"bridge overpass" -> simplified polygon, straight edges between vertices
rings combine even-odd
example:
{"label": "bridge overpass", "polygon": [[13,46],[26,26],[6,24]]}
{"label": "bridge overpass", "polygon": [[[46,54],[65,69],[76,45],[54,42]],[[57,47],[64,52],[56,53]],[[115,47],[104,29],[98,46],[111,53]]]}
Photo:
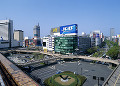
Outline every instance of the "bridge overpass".
{"label": "bridge overpass", "polygon": [[60,58],[56,57],[57,58],[54,58],[43,59],[32,61],[31,61],[24,63],[18,63],[15,65],[24,66],[28,66],[33,65],[39,63],[51,61],[52,61]]}
{"label": "bridge overpass", "polygon": [[[23,50],[15,50],[13,51],[20,52],[29,52],[27,53],[31,52],[29,53],[37,52],[43,54],[50,55],[54,57],[55,58],[43,59],[42,59],[38,61],[33,62],[29,62],[25,64],[18,64],[21,65],[25,65],[23,66],[28,65],[39,63],[41,62],[48,61],[58,59],[73,58],[77,58],[89,60],[93,60],[105,62],[116,64],[117,64],[117,66],[114,70],[109,76],[102,86],[120,86],[120,82],[119,84],[120,80],[120,66],[118,61],[117,60],[113,60],[101,58],[92,57],[82,56],[67,56],[59,54],[46,53],[42,51],[37,51]],[[8,52],[12,52],[13,50],[12,51],[8,51]]]}
{"label": "bridge overpass", "polygon": [[[13,51],[20,52],[32,53],[36,53],[34,52],[43,54],[51,56],[54,58],[44,59],[43,59],[36,61],[31,61],[27,63],[17,64],[20,65],[26,66],[30,65],[43,62],[52,60],[59,59],[72,58],[76,58],[88,60],[94,60],[103,62],[112,63],[118,65],[119,64],[118,60],[113,60],[102,58],[91,57],[85,56],[78,56],[80,55],[76,56],[67,56],[59,54],[55,54],[48,52],[47,53],[42,51],[38,51],[24,50],[15,50]],[[8,50],[8,52],[9,52],[9,51]]]}
{"label": "bridge overpass", "polygon": [[103,84],[102,86],[120,86],[120,65],[118,65],[109,76]]}

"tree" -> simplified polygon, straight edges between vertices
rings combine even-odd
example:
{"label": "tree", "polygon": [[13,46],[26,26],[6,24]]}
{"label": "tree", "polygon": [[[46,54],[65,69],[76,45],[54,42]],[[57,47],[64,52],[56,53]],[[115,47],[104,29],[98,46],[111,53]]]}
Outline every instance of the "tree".
{"label": "tree", "polygon": [[94,57],[98,57],[99,55],[98,51],[97,53],[96,51],[93,55]]}
{"label": "tree", "polygon": [[86,51],[90,54],[95,53],[98,49],[98,47],[93,47],[89,49]]}
{"label": "tree", "polygon": [[117,59],[119,52],[119,47],[118,46],[114,46],[110,48],[106,54],[112,58],[113,59]]}
{"label": "tree", "polygon": [[39,53],[35,53],[37,52],[31,54],[35,55],[33,57],[34,59],[38,59],[38,57]]}

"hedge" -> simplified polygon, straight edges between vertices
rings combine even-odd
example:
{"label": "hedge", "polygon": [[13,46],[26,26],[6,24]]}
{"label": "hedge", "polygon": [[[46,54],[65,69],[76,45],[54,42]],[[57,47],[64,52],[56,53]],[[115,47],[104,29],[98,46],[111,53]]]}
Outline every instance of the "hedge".
{"label": "hedge", "polygon": [[59,74],[56,74],[51,77],[46,79],[44,82],[45,86],[65,86],[63,85],[62,85],[54,80],[56,78],[60,76],[61,75],[67,75],[75,79],[75,81],[68,86],[82,86],[86,79],[86,77],[80,75],[74,74],[75,73],[68,71],[66,71]]}

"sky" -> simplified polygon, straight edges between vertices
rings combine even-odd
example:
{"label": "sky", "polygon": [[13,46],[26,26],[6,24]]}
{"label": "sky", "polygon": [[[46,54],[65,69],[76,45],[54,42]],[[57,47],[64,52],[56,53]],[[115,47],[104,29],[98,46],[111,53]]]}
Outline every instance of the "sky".
{"label": "sky", "polygon": [[0,3],[0,20],[10,19],[13,20],[13,29],[18,30],[22,30],[24,31],[24,35],[25,37],[28,36],[33,37],[33,27],[39,23],[40,27],[40,33],[41,37],[51,34],[50,33],[51,28],[67,25],[74,24],[78,24],[78,33],[80,36],[82,32],[84,32],[88,34],[92,31],[96,30],[100,30],[105,36],[109,36],[110,34],[110,28],[114,28],[115,30],[115,34],[120,34],[120,0],[1,0]]}

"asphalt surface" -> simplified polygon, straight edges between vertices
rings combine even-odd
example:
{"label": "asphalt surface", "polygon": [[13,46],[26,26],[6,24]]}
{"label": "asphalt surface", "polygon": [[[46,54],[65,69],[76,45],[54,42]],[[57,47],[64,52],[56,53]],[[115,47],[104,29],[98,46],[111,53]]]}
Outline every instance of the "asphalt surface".
{"label": "asphalt surface", "polygon": [[[56,64],[48,66],[40,66],[40,64],[33,65],[34,69],[29,73],[33,78],[39,78],[41,79],[41,83],[42,82],[46,79],[52,76],[58,72],[59,71],[70,71],[75,72],[84,76],[88,78],[87,79],[83,85],[84,86],[97,86],[98,82],[97,80],[93,80],[93,76],[102,77],[106,78],[104,79],[106,80],[108,76],[109,76],[112,71],[112,70],[108,68],[108,66],[100,64],[93,63],[80,61],[81,62],[66,62],[62,64]],[[100,85],[102,85],[104,81],[100,81]]]}

